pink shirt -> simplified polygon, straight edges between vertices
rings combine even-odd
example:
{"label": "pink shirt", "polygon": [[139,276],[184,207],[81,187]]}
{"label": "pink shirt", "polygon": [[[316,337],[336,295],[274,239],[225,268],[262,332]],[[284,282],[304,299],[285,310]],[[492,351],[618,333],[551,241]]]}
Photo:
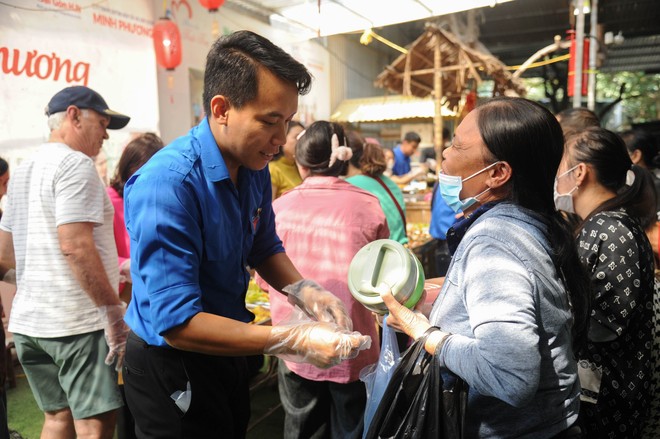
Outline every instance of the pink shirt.
{"label": "pink shirt", "polygon": [[[130,239],[125,225],[124,214],[124,208],[123,199],[113,187],[109,186],[107,188],[107,192],[114,209],[113,225],[115,241],[117,249],[119,268],[126,260],[130,259]],[[120,281],[119,288],[120,293],[123,290],[124,284]]]}
{"label": "pink shirt", "polygon": [[[373,314],[353,298],[347,286],[348,267],[353,257],[364,245],[375,240],[389,237],[389,229],[378,199],[371,194],[336,177],[309,177],[301,184],[273,202],[273,208],[276,215],[276,230],[284,245],[287,254],[304,278],[314,280],[343,301],[353,322],[354,330],[372,337],[372,347],[360,353],[356,359],[344,361],[340,365],[327,369],[320,369],[308,364],[287,362],[287,366],[295,373],[307,379],[319,381],[323,380],[344,383],[356,381],[362,368],[377,361],[379,353],[379,339]],[[272,320],[275,325],[289,314],[291,307],[285,296],[267,286],[269,290]]]}

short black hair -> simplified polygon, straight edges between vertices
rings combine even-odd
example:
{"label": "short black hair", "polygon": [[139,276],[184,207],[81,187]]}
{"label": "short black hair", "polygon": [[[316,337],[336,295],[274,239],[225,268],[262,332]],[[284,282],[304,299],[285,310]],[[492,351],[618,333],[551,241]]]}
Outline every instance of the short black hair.
{"label": "short black hair", "polygon": [[419,143],[421,142],[421,138],[418,133],[414,132],[410,131],[412,132],[407,132],[404,137],[403,140],[409,142],[414,142]]}
{"label": "short black hair", "polygon": [[299,94],[306,94],[311,88],[312,76],[303,64],[297,61],[293,57],[264,37],[252,32],[243,30],[219,38],[212,46],[207,56],[204,80],[203,103],[207,118],[210,113],[210,103],[213,96],[224,95],[235,108],[240,108],[257,97],[258,91],[258,83],[257,74],[260,67],[266,68],[277,77],[296,86]]}
{"label": "short black hair", "polygon": [[2,176],[8,171],[9,167],[8,162],[2,158],[0,158],[0,176]]}

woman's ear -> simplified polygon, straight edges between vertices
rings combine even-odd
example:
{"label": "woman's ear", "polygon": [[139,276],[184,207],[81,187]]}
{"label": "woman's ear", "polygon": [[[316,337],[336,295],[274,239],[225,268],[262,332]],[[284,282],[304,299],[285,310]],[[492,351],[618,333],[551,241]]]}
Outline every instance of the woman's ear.
{"label": "woman's ear", "polygon": [[574,171],[573,171],[575,176],[576,182],[576,186],[580,187],[582,183],[586,181],[587,175],[587,173],[591,171],[591,169],[584,163],[579,163]]}
{"label": "woman's ear", "polygon": [[501,161],[488,171],[489,173],[489,177],[487,181],[487,185],[492,189],[501,187],[511,180],[512,174],[512,169],[509,163],[505,161]]}

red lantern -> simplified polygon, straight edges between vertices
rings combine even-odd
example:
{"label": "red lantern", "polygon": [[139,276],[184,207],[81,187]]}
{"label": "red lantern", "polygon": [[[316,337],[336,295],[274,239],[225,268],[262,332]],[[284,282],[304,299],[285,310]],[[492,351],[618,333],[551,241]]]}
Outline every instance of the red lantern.
{"label": "red lantern", "polygon": [[209,12],[215,12],[223,5],[225,0],[199,0],[199,3],[205,8],[209,10]]}
{"label": "red lantern", "polygon": [[[570,56],[568,66],[567,95],[570,97],[574,96],[575,92],[574,88],[575,78],[575,67],[577,62],[576,57],[576,46],[575,31],[568,31],[571,43],[569,51]],[[581,63],[582,75],[582,80],[581,95],[586,97],[588,90],[588,84],[589,78],[588,74],[589,62],[590,39],[586,37],[583,43],[583,58]]]}
{"label": "red lantern", "polygon": [[153,30],[153,39],[156,56],[156,60],[158,64],[168,70],[173,70],[181,63],[182,55],[181,36],[177,25],[167,17],[161,17],[155,24]]}

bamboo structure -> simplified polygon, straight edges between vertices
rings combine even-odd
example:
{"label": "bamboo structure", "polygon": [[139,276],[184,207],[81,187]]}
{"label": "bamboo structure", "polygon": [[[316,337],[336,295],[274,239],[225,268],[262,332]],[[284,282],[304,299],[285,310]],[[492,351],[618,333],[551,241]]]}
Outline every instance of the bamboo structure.
{"label": "bamboo structure", "polygon": [[427,24],[424,33],[411,44],[407,53],[399,56],[379,74],[375,81],[375,85],[403,95],[425,98],[432,95],[435,106],[434,129],[434,145],[439,166],[442,158],[442,117],[440,109],[444,104],[457,113],[462,110],[461,105],[464,95],[472,81],[478,86],[486,79],[492,79],[494,83],[493,95],[525,96],[525,89],[521,80],[513,76],[502,62],[490,54],[475,49],[462,42],[456,35],[433,24]]}

